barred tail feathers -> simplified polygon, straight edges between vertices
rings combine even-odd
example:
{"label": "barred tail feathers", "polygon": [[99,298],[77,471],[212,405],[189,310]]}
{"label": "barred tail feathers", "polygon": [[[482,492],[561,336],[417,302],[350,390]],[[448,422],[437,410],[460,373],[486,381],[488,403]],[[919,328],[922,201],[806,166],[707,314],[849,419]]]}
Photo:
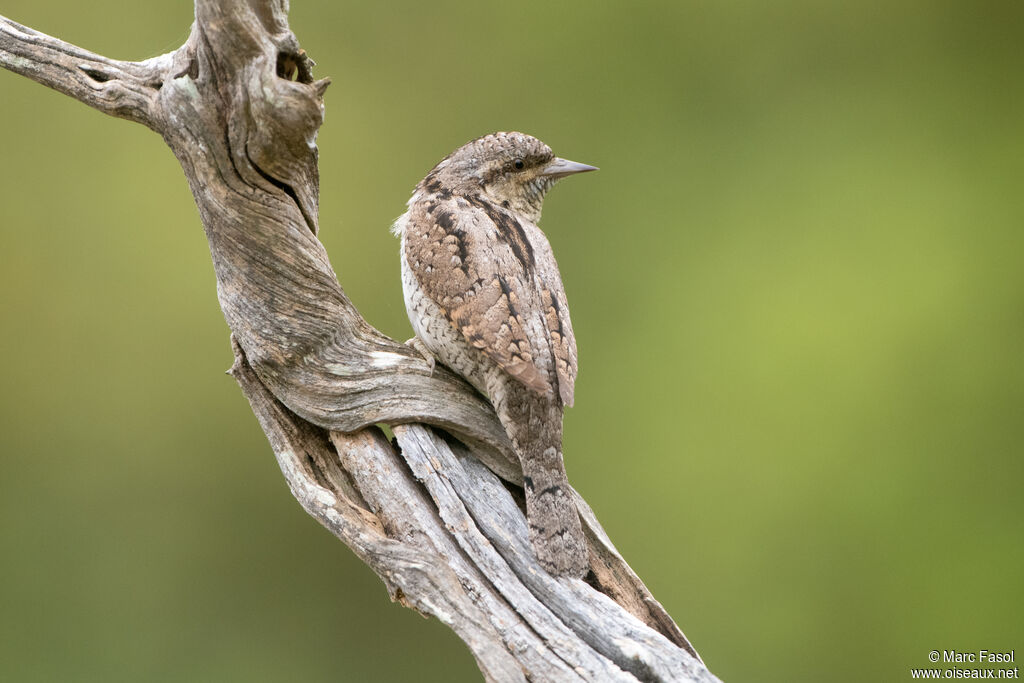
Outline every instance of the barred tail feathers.
{"label": "barred tail feathers", "polygon": [[531,545],[540,565],[552,575],[582,578],[589,569],[587,547],[579,516],[571,494],[562,456],[562,406],[559,398],[541,396],[507,375],[509,381],[502,381],[500,386],[489,388],[500,419],[520,459],[523,471],[527,514]]}
{"label": "barred tail feathers", "polygon": [[524,485],[531,544],[539,562],[548,572],[554,575],[581,578],[588,570],[587,548],[578,513],[569,492],[569,485],[565,472],[560,449],[550,445],[528,453],[521,459],[524,472]]}

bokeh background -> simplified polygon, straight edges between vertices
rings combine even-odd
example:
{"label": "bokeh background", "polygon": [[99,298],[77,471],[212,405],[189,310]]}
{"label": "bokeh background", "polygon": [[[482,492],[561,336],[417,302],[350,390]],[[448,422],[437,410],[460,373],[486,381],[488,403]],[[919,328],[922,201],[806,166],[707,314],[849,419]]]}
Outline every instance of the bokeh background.
{"label": "bokeh background", "polygon": [[[724,681],[900,681],[934,649],[1024,650],[1024,266],[1024,4],[1016,1],[666,2],[369,3],[293,0],[290,25],[332,84],[321,136],[322,236],[344,287],[369,321],[399,340],[411,335],[401,299],[396,242],[387,232],[415,184],[437,160],[468,139],[503,128],[541,136],[562,156],[602,166],[600,173],[564,181],[549,197],[543,219],[567,287],[581,352],[577,404],[565,418],[568,471],[626,557]],[[225,370],[232,360],[201,225],[181,172],[158,136],[135,124],[111,119],[11,73],[0,76],[0,681],[473,681],[479,677],[470,655],[446,628],[389,602],[380,581],[293,502],[255,419]],[[5,0],[0,14],[112,57],[139,59],[175,49],[189,33],[190,2]]]}

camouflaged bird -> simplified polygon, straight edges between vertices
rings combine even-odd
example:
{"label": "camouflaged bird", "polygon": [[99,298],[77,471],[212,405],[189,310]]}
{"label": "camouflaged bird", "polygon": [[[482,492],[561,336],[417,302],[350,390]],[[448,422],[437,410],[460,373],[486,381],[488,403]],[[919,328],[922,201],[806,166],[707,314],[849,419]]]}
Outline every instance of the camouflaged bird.
{"label": "camouflaged bird", "polygon": [[417,185],[406,212],[396,221],[393,231],[401,237],[402,282],[408,315],[417,336],[412,342],[422,352],[454,370],[490,399],[522,465],[531,545],[541,565],[553,575],[582,577],[588,569],[586,544],[565,473],[562,456],[562,421],[564,406],[572,406],[577,368],[577,352],[564,290],[554,256],[544,233],[538,228],[544,196],[559,178],[596,168],[555,157],[548,145],[530,136],[511,132],[491,134],[468,143],[445,158]]}

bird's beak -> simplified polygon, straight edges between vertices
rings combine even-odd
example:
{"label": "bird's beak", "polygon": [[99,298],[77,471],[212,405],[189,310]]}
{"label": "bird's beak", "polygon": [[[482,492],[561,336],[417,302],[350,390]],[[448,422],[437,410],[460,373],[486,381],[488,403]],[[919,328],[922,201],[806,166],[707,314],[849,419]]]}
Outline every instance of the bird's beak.
{"label": "bird's beak", "polygon": [[579,173],[599,170],[597,167],[568,160],[560,158],[555,158],[542,170],[541,175],[554,179],[559,179],[566,176]]}

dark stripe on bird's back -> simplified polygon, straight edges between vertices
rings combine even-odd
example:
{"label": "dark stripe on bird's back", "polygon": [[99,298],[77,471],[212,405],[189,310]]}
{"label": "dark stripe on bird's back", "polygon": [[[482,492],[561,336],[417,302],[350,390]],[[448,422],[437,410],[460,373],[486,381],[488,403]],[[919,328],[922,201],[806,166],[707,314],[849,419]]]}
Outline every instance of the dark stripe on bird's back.
{"label": "dark stripe on bird's back", "polygon": [[498,229],[498,234],[509,246],[528,274],[532,274],[536,266],[533,248],[521,224],[513,215],[477,195],[467,196],[468,201],[484,211]]}
{"label": "dark stripe on bird's back", "polygon": [[451,198],[452,194],[451,190],[443,185],[437,176],[437,169],[435,168],[420,182],[419,186],[436,199],[446,200]]}
{"label": "dark stripe on bird's back", "polygon": [[460,262],[459,267],[468,277],[469,273],[468,261],[469,257],[466,239],[466,234],[462,227],[458,225],[456,221],[448,210],[443,208],[438,208],[433,216],[438,226],[442,228],[446,235],[452,236],[455,240],[455,244],[458,251],[458,255]]}
{"label": "dark stripe on bird's back", "polygon": [[519,314],[512,300],[512,291],[505,279],[500,274],[496,276],[502,291],[505,296],[511,317],[515,318],[519,318]]}

